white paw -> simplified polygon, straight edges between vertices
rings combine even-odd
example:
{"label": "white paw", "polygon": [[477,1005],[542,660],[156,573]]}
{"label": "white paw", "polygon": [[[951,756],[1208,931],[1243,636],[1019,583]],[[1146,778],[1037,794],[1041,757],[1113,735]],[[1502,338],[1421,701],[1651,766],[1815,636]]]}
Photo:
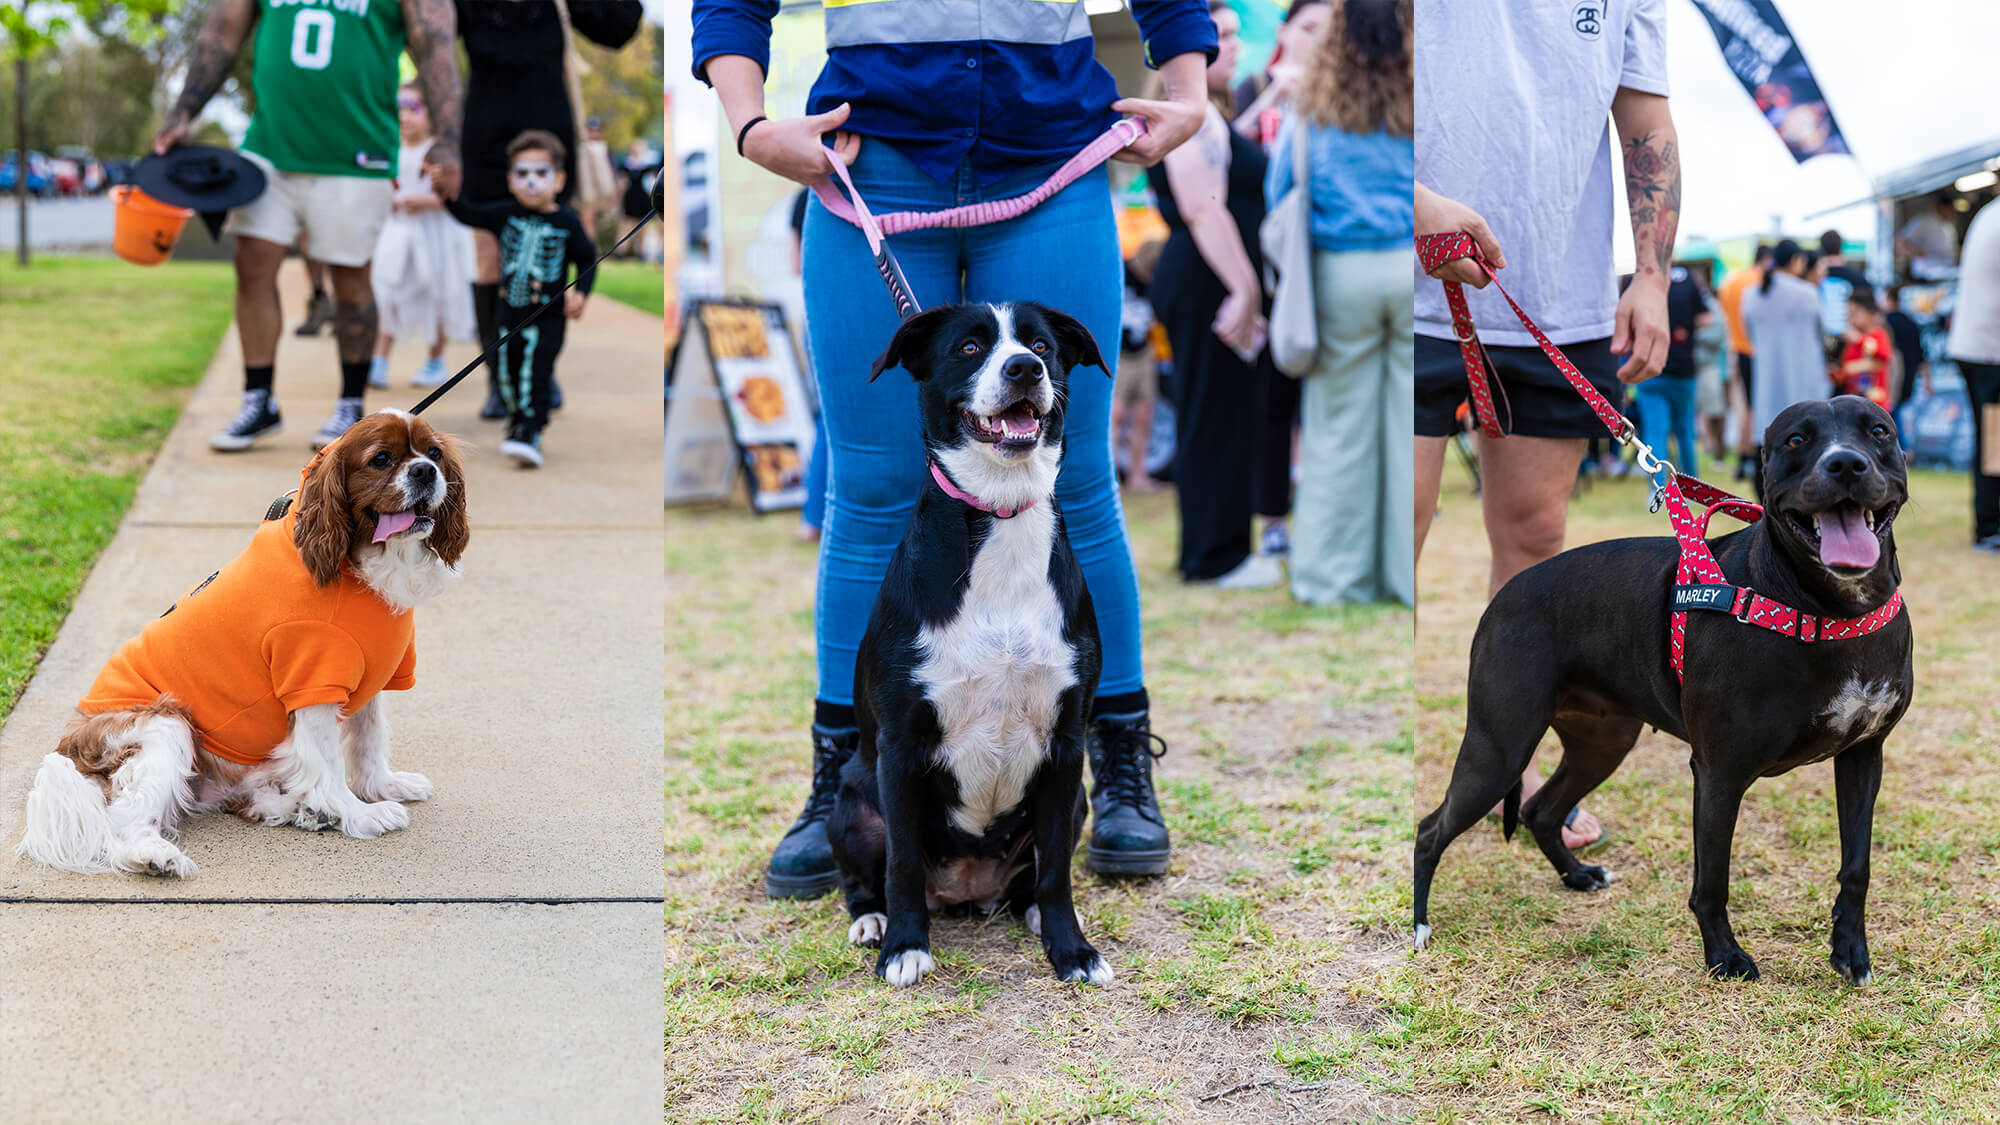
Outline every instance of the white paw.
{"label": "white paw", "polygon": [[1428,945],[1431,935],[1431,927],[1427,924],[1418,924],[1415,929],[1414,938],[1414,948],[1418,951],[1424,950]]}
{"label": "white paw", "polygon": [[434,792],[434,784],[421,774],[410,772],[394,772],[379,778],[372,794],[374,799],[401,802],[427,800]]}
{"label": "white paw", "polygon": [[[1038,905],[1030,905],[1024,914],[1023,923],[1031,934],[1038,937],[1042,936],[1041,921],[1041,911]],[[1083,929],[1080,912],[1073,912],[1077,920],[1079,930]]]}
{"label": "white paw", "polygon": [[293,822],[298,813],[299,802],[296,795],[287,794],[275,788],[258,789],[250,795],[241,815],[246,819],[274,827]]}
{"label": "white paw", "polygon": [[878,946],[885,931],[887,919],[883,913],[867,913],[855,919],[848,930],[848,939],[851,945],[869,947]]}
{"label": "white paw", "polygon": [[409,812],[403,804],[392,800],[359,805],[342,816],[339,827],[343,834],[359,839],[373,839],[385,833],[407,827],[409,823]]}
{"label": "white paw", "polygon": [[121,840],[113,843],[110,858],[112,863],[117,869],[161,877],[190,878],[197,874],[198,869],[192,860],[171,843],[159,836],[148,835],[129,840]]}
{"label": "white paw", "polygon": [[921,950],[908,950],[898,955],[889,962],[883,972],[884,979],[894,987],[903,988],[915,985],[926,975],[935,970],[937,964],[928,952]]}
{"label": "white paw", "polygon": [[1114,978],[1113,969],[1102,956],[1095,956],[1084,967],[1073,969],[1062,978],[1067,982],[1090,984],[1100,986],[1108,985]]}

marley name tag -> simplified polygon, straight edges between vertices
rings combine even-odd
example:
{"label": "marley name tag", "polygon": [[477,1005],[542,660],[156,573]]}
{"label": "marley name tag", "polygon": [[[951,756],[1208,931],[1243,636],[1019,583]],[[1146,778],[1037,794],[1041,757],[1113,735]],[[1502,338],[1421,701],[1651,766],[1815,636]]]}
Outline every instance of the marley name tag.
{"label": "marley name tag", "polygon": [[1709,584],[1677,585],[1673,590],[1672,606],[1675,611],[1703,609],[1727,612],[1733,610],[1737,589],[1731,585]]}

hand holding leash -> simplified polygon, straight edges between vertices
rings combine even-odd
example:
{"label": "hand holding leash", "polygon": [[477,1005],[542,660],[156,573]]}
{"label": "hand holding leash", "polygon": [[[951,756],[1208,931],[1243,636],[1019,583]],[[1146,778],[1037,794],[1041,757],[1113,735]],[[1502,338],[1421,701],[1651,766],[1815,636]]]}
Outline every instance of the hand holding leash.
{"label": "hand holding leash", "polygon": [[[1468,235],[1474,240],[1480,255],[1495,271],[1505,267],[1504,253],[1483,217],[1466,205],[1438,194],[1420,182],[1415,185],[1415,228],[1418,235],[1461,233]],[[1429,272],[1433,277],[1483,288],[1489,283],[1489,274],[1472,258],[1459,258]]]}
{"label": "hand holding leash", "polygon": [[[782,120],[758,119],[746,125],[740,135],[742,155],[765,169],[802,185],[809,186],[827,180],[827,157],[822,155],[829,148],[846,165],[852,165],[858,154],[861,138],[857,135],[837,128],[849,118],[850,105],[843,103],[826,113]],[[823,145],[822,136],[832,132],[832,145]]]}

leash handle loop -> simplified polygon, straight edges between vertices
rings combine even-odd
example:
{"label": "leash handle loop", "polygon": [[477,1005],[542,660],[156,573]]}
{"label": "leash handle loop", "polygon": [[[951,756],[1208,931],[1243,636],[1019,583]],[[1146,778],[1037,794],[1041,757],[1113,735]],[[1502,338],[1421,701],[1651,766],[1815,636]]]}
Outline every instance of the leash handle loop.
{"label": "leash handle loop", "polygon": [[1041,184],[1026,193],[1007,199],[966,205],[933,212],[903,211],[874,216],[853,181],[846,165],[830,148],[823,149],[828,165],[847,193],[844,197],[827,178],[812,185],[811,190],[828,212],[860,228],[900,319],[907,319],[922,310],[886,241],[888,235],[921,229],[970,227],[1012,219],[1034,208],[1134,141],[1148,129],[1142,118],[1123,118],[1073,156]]}

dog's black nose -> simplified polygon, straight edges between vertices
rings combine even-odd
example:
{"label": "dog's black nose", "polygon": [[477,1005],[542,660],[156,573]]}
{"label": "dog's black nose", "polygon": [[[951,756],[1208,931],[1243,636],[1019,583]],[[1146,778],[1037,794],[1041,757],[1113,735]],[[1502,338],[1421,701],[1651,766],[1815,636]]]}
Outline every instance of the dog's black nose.
{"label": "dog's black nose", "polygon": [[1866,474],[1870,466],[1866,457],[1858,451],[1846,448],[1837,448],[1828,452],[1821,460],[1820,467],[1827,475],[1837,480],[1849,480],[1856,479]]}
{"label": "dog's black nose", "polygon": [[1022,382],[1033,382],[1043,377],[1045,370],[1040,360],[1030,355],[1016,355],[1009,358],[1003,366],[1002,372],[1004,377],[1011,381]]}
{"label": "dog's black nose", "polygon": [[408,471],[409,480],[414,485],[425,486],[433,483],[437,478],[438,470],[432,463],[420,461],[411,465]]}

